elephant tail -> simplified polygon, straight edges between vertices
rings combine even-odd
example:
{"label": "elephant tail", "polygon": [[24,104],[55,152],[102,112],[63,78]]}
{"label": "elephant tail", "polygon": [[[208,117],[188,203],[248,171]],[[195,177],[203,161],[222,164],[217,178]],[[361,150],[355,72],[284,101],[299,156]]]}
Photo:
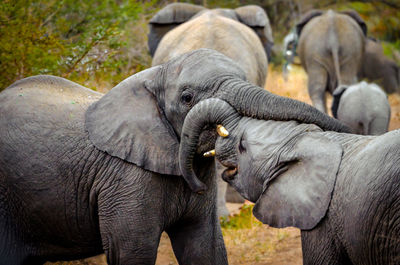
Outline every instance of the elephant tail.
{"label": "elephant tail", "polygon": [[337,46],[332,48],[332,54],[334,66],[336,76],[337,80],[337,87],[341,85],[342,85],[340,71],[340,67],[338,55],[339,54],[339,50]]}

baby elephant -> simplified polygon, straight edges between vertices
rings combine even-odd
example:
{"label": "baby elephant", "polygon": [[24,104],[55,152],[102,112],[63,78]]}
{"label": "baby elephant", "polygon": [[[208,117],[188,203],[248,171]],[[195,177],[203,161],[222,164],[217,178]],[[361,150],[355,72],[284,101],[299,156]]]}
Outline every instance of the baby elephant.
{"label": "baby elephant", "polygon": [[[392,131],[380,136],[364,136],[323,131],[315,125],[289,121],[262,120],[240,116],[227,102],[217,99],[209,99],[196,105],[188,114],[182,130],[180,156],[180,164],[183,174],[188,178],[197,178],[190,165],[186,163],[193,151],[187,149],[192,143],[197,144],[199,131],[206,125],[222,124],[225,132],[218,137],[215,146],[216,157],[226,168],[221,177],[247,199],[256,203],[253,212],[256,218],[268,225],[279,228],[293,226],[301,229],[303,264],[399,264],[400,255],[400,155],[398,151],[400,147],[400,130]],[[216,126],[221,131],[222,127]]]}
{"label": "baby elephant", "polygon": [[371,83],[366,83],[364,81],[348,87],[344,86],[340,86],[336,88],[333,94],[332,113],[334,117],[338,119],[351,128],[354,133],[366,135],[379,135],[388,131],[391,112],[387,96],[383,90],[378,85]]}

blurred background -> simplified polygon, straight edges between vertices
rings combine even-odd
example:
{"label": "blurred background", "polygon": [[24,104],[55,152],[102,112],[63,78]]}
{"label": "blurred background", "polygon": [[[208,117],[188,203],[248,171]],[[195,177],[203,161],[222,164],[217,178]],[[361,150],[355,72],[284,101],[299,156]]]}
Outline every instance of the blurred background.
{"label": "blurred background", "polygon": [[[0,4],[0,91],[19,79],[36,74],[50,74],[64,77],[95,90],[106,91],[127,77],[150,66],[151,60],[147,47],[147,22],[160,8],[173,1],[161,0],[143,1],[121,0],[88,0],[84,1],[66,0],[2,0]],[[384,52],[389,57],[400,63],[400,2],[396,0],[372,1],[295,0],[256,0],[252,1],[236,0],[195,0],[193,1],[180,1],[203,5],[210,8],[220,7],[233,8],[248,4],[256,4],[264,8],[270,19],[275,41],[274,53],[271,61],[273,66],[280,66],[283,62],[281,47],[283,37],[290,32],[302,13],[314,8],[340,10],[355,9],[367,23],[369,35],[383,41]]]}

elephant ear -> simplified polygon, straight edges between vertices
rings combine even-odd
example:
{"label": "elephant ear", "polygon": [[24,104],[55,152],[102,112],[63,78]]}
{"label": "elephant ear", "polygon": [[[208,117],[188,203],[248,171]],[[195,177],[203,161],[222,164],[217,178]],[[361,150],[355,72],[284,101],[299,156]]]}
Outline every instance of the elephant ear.
{"label": "elephant ear", "polygon": [[179,25],[187,21],[196,14],[201,11],[207,9],[201,6],[185,3],[173,3],[168,5],[162,9],[153,16],[149,23],[148,45],[151,56],[155,56],[154,55],[159,43],[164,35]]}
{"label": "elephant ear", "polygon": [[296,35],[300,37],[301,32],[304,26],[312,19],[323,14],[323,11],[319,10],[310,10],[310,11],[303,15],[300,20],[296,25],[295,27],[296,29]]}
{"label": "elephant ear", "polygon": [[148,69],[126,79],[115,87],[98,101],[89,106],[85,118],[85,125],[88,132],[90,141],[99,149],[111,155],[132,163],[142,168],[158,173],[165,174],[180,175],[177,155],[179,148],[179,143],[175,134],[171,126],[165,118],[162,110],[157,103],[156,97],[148,88],[161,70],[162,66],[159,66]]}
{"label": "elephant ear", "polygon": [[263,46],[269,59],[271,55],[271,49],[274,43],[271,26],[270,27],[270,22],[266,13],[263,8],[256,5],[248,5],[242,7],[236,8],[235,11],[238,17],[240,22],[252,28],[260,39]]}
{"label": "elephant ear", "polygon": [[356,21],[358,25],[359,25],[363,32],[364,36],[367,36],[367,26],[363,19],[360,16],[356,11],[350,10],[348,11],[343,11],[339,13],[341,13],[349,16]]}
{"label": "elephant ear", "polygon": [[333,97],[332,106],[331,108],[332,114],[336,119],[337,117],[337,111],[339,107],[341,97],[348,87],[343,85],[339,85],[334,91],[332,95]]}
{"label": "elephant ear", "polygon": [[289,162],[287,171],[272,179],[256,203],[253,213],[260,221],[273,227],[280,228],[292,226],[305,230],[313,229],[325,215],[329,206],[337,175],[342,155],[342,149],[341,145],[319,134],[310,136],[306,134],[299,139],[291,150],[290,154],[285,155]]}

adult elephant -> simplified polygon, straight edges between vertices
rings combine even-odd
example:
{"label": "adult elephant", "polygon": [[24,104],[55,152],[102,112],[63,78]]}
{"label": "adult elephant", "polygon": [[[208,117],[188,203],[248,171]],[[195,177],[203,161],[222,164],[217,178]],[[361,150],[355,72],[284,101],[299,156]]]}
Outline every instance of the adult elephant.
{"label": "adult elephant", "polygon": [[400,169],[399,165],[400,131],[393,131],[380,136],[363,136],[322,131],[318,126],[290,121],[282,121],[262,120],[244,117],[226,102],[218,99],[208,99],[197,104],[187,115],[182,131],[180,155],[181,167],[184,177],[189,180],[196,179],[196,174],[192,169],[192,162],[190,158],[198,141],[198,136],[204,126],[224,125],[229,134],[226,138],[218,137],[215,146],[216,158],[228,168],[222,173],[222,178],[233,186],[247,199],[256,203],[253,210],[255,217],[264,223],[277,228],[293,226],[301,229],[303,264],[366,264],[375,265],[398,264],[400,249]]}
{"label": "adult elephant", "polygon": [[194,193],[205,190],[201,182],[185,182],[179,169],[178,156],[181,130],[186,114],[197,102],[210,97],[217,97],[225,100],[246,116],[316,123],[326,130],[347,130],[340,122],[303,103],[274,95],[245,81],[243,70],[230,59],[213,50],[202,49],[178,57],[170,62],[148,69],[124,80],[104,96],[64,79],[51,76],[35,76],[18,81],[0,93],[0,235],[0,260],[2,264],[42,264],[47,260],[65,260],[81,258],[105,252],[109,264],[154,264],[161,233],[165,231],[169,234],[175,254],[180,264],[227,264],[227,258],[215,206],[216,188],[214,174],[214,160],[202,158],[201,153],[210,148],[217,135],[212,128],[201,135],[200,146],[193,156],[196,174],[209,188],[203,195]]}
{"label": "adult elephant", "polygon": [[259,86],[263,87],[266,79],[268,62],[267,58],[271,53],[273,42],[272,32],[267,15],[261,7],[254,5],[245,6],[234,9],[214,9],[210,10],[198,5],[183,3],[174,3],[168,5],[159,11],[149,22],[150,32],[148,36],[148,46],[153,57],[152,66],[157,65],[165,62],[178,55],[201,48],[208,48],[216,50],[229,57],[239,64],[244,70],[248,81]]}
{"label": "adult elephant", "polygon": [[331,10],[325,12],[318,10],[312,10],[303,16],[299,23],[295,26],[299,38],[297,51],[300,57],[301,63],[308,75],[308,90],[313,105],[322,112],[326,112],[326,92],[332,93],[334,89],[340,85],[350,85],[357,82],[357,74],[361,66],[364,50],[367,28],[365,23],[356,12],[352,11],[342,12],[338,13]]}
{"label": "adult elephant", "polygon": [[394,61],[389,59],[384,55],[383,50],[381,43],[371,38],[367,38],[361,69],[359,74],[360,78],[365,78],[371,81],[378,81],[383,88],[387,93],[394,93],[400,91],[400,68]]}

